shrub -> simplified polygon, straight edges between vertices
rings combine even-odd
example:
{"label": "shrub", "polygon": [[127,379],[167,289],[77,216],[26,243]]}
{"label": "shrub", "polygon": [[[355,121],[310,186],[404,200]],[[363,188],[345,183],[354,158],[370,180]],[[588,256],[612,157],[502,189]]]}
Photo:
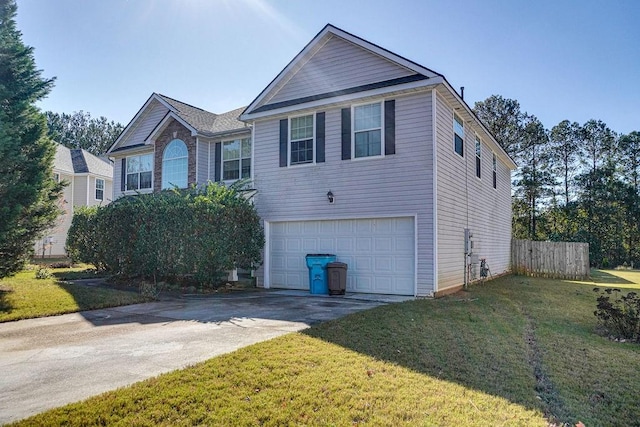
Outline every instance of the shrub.
{"label": "shrub", "polygon": [[202,187],[123,197],[106,206],[79,211],[78,219],[74,218],[67,242],[68,250],[73,259],[94,264],[98,269],[105,270],[119,277],[138,277],[151,280],[155,283],[160,280],[172,281],[180,277],[192,277],[198,282],[204,284],[217,284],[224,276],[226,271],[236,267],[250,269],[262,262],[261,253],[264,243],[264,234],[255,208],[236,187],[228,187],[218,184],[209,184]]}
{"label": "shrub", "polygon": [[35,278],[38,279],[42,280],[50,278],[52,275],[51,271],[47,268],[38,268],[38,269],[35,274]]}
{"label": "shrub", "polygon": [[602,293],[598,287],[593,289],[600,294],[597,299],[597,310],[593,313],[598,319],[599,325],[606,334],[614,338],[640,342],[640,299],[636,292],[630,292],[626,295],[621,295],[620,289],[605,288]]}

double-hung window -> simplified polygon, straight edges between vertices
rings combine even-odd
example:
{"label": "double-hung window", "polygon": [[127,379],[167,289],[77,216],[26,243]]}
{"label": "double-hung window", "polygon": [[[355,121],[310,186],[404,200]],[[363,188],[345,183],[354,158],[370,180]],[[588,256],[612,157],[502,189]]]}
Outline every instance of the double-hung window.
{"label": "double-hung window", "polygon": [[493,164],[493,188],[496,189],[497,187],[497,159],[495,154],[494,152],[492,160]]}
{"label": "double-hung window", "polygon": [[477,178],[481,178],[481,142],[480,138],[476,135],[475,140],[476,163],[476,174]]}
{"label": "double-hung window", "polygon": [[105,181],[102,179],[97,178],[95,182],[95,199],[98,200],[104,200],[104,193]]}
{"label": "double-hung window", "polygon": [[314,162],[314,115],[308,115],[304,116],[290,118],[290,165],[294,165],[312,163]]}
{"label": "double-hung window", "polygon": [[223,142],[222,155],[222,180],[236,180],[242,178],[249,178],[251,175],[251,138],[246,138]]}
{"label": "double-hung window", "polygon": [[152,189],[153,153],[142,155],[127,157],[126,162],[126,190],[131,190]]}
{"label": "double-hung window", "polygon": [[382,137],[382,103],[374,103],[370,104],[357,106],[353,107],[353,151],[355,154],[354,158],[359,158],[375,156],[380,156],[382,153],[382,146],[383,142]]}
{"label": "double-hung window", "polygon": [[464,125],[462,119],[456,114],[454,114],[453,129],[454,127],[454,148],[455,152],[461,156],[464,156]]}

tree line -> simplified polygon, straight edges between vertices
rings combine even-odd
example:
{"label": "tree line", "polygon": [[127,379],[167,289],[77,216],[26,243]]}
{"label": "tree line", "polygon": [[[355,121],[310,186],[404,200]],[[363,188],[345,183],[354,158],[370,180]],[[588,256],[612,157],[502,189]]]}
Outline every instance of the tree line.
{"label": "tree line", "polygon": [[565,119],[548,130],[535,115],[522,111],[518,101],[495,95],[475,104],[474,111],[494,135],[497,141],[518,164],[518,168],[512,176],[513,239],[564,241],[578,241],[590,243],[590,262],[595,267],[640,266],[640,197],[638,189],[640,176],[640,132],[636,131],[626,134],[619,134],[609,128],[603,121],[593,119],[581,124]]}

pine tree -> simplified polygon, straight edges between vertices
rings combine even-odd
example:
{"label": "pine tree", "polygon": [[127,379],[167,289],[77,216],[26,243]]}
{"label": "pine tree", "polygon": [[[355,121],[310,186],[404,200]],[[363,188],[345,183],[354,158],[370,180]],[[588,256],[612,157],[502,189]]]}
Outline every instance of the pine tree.
{"label": "pine tree", "polygon": [[21,32],[17,30],[15,20],[17,9],[15,0],[0,0],[0,278],[11,275],[20,270],[30,255],[36,239],[54,224],[60,212],[57,204],[62,187],[52,179],[52,166],[56,147],[46,136],[47,129],[46,118],[35,106],[35,102],[46,96],[53,86],[53,79],[44,79],[36,68],[32,47],[23,45]]}

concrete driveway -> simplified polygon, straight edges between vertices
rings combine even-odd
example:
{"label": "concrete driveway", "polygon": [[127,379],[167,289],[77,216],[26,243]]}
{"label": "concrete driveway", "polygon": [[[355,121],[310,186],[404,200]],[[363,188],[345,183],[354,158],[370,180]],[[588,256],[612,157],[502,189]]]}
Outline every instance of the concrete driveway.
{"label": "concrete driveway", "polygon": [[245,346],[306,328],[310,325],[398,300],[393,298],[358,296],[354,299],[347,297],[320,297],[293,291],[276,291],[212,297],[186,298],[5,323],[0,325],[0,424],[11,422],[58,406],[77,401],[163,373],[184,367]]}

